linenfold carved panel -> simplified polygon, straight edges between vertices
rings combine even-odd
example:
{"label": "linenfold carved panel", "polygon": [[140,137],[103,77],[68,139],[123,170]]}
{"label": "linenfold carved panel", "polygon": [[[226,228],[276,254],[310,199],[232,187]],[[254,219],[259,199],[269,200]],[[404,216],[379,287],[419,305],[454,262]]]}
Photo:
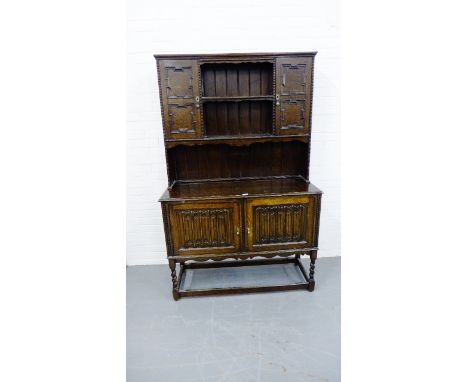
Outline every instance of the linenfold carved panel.
{"label": "linenfold carved panel", "polygon": [[283,205],[261,206],[254,207],[253,212],[253,244],[256,245],[282,243],[306,241],[305,230],[307,226],[306,222],[307,214],[307,206],[300,204],[291,204],[289,205]]}
{"label": "linenfold carved panel", "polygon": [[176,213],[178,221],[178,225],[181,249],[220,247],[226,247],[233,246],[233,235],[232,218],[233,210],[230,208],[217,208],[213,209],[178,210]]}
{"label": "linenfold carved panel", "polygon": [[216,202],[205,202],[179,203],[170,205],[169,210],[169,217],[171,229],[171,242],[175,254],[184,256],[197,255],[204,255],[212,253],[226,253],[237,252],[240,248],[241,243],[240,238],[241,229],[240,224],[239,203],[234,201]]}
{"label": "linenfold carved panel", "polygon": [[261,199],[253,198],[246,202],[245,213],[247,223],[246,248],[253,251],[275,249],[299,248],[313,243],[313,236],[315,228],[314,215],[316,211],[316,207],[314,199],[306,196],[295,196],[285,197],[277,196]]}

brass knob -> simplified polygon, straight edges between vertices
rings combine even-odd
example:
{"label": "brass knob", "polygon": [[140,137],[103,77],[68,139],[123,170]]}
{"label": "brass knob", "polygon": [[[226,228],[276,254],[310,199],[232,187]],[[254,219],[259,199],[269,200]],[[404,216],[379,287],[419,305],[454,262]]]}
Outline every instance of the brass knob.
{"label": "brass knob", "polygon": [[239,227],[237,227],[236,232],[237,235],[240,235],[240,231]]}

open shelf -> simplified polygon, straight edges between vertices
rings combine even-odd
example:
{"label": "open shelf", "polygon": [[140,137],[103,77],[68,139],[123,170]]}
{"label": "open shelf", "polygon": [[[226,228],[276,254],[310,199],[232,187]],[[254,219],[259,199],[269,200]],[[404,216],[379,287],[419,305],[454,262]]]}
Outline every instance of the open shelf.
{"label": "open shelf", "polygon": [[253,102],[249,101],[247,102],[212,102],[204,103],[203,110],[205,132],[207,137],[218,136],[271,134],[273,129],[273,105],[271,101],[257,101]]}
{"label": "open shelf", "polygon": [[202,96],[204,131],[206,137],[256,135],[272,134],[273,130],[273,64],[269,62],[229,63],[205,63],[200,66],[202,83]]}
{"label": "open shelf", "polygon": [[176,181],[163,195],[160,200],[165,201],[180,199],[203,199],[210,198],[214,199],[222,197],[234,197],[272,195],[318,194],[322,192],[301,176],[292,176],[290,177],[252,178],[236,179],[206,180],[187,182]]}
{"label": "open shelf", "polygon": [[202,97],[201,100],[203,102],[235,102],[256,101],[264,101],[268,100],[273,101],[275,96],[271,95],[265,95],[263,96],[237,96],[215,97]]}
{"label": "open shelf", "polygon": [[181,268],[180,285],[179,287],[180,291],[194,291],[205,292],[211,288],[222,289],[222,288],[237,289],[254,288],[258,287],[263,288],[273,285],[288,285],[290,284],[307,286],[308,279],[305,271],[298,263],[300,260],[292,258],[280,258],[282,259],[268,260],[226,261],[219,263],[192,263],[186,264]]}
{"label": "open shelf", "polygon": [[266,62],[251,62],[249,63],[207,63],[201,65],[202,93],[202,97],[234,97],[257,96],[273,96],[273,64]]}
{"label": "open shelf", "polygon": [[247,146],[254,143],[277,142],[282,142],[297,141],[307,143],[309,139],[308,135],[282,135],[260,134],[247,134],[243,135],[215,136],[190,139],[170,139],[166,140],[166,148],[172,148],[180,145],[187,146],[213,144],[226,144],[236,146]]}

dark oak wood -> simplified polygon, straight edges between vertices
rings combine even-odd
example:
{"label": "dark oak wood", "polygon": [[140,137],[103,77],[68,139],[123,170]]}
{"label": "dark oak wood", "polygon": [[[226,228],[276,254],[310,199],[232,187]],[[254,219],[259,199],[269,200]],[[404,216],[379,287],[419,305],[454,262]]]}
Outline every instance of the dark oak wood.
{"label": "dark oak wood", "polygon": [[253,100],[249,98],[248,101],[239,99],[226,101],[215,100],[217,102],[209,101],[205,101],[203,105],[203,109],[205,125],[205,132],[207,137],[255,135],[262,135],[271,134],[273,129],[272,111],[273,107],[272,100],[265,100],[257,99]]}
{"label": "dark oak wood", "polygon": [[308,289],[308,283],[298,283],[296,284],[277,285],[269,286],[245,287],[221,288],[215,288],[204,290],[181,290],[177,293],[178,297],[177,298],[173,297],[177,300],[179,297],[188,296],[194,297],[195,296],[201,296],[224,295],[228,294],[251,293],[270,292],[279,291],[283,291],[303,289]]}
{"label": "dark oak wood", "polygon": [[298,57],[294,58],[288,57],[279,57],[276,62],[276,130],[277,134],[295,134],[308,133],[310,126],[310,118],[311,90],[312,82],[311,78],[313,57]]}
{"label": "dark oak wood", "polygon": [[323,192],[299,175],[295,177],[273,177],[265,178],[216,180],[206,181],[175,182],[170,189],[167,189],[161,197],[159,201],[182,201],[190,199],[209,199],[222,197],[225,198],[241,198],[246,195],[250,198],[279,195],[319,195]]}
{"label": "dark oak wood", "polygon": [[283,196],[276,197],[247,199],[245,206],[246,230],[247,230],[246,241],[246,247],[248,251],[255,251],[278,250],[294,248],[301,248],[313,246],[315,227],[314,215],[315,207],[314,203],[315,199],[306,195],[302,196]]}
{"label": "dark oak wood", "polygon": [[[249,293],[254,293],[272,291],[282,291],[302,289],[306,289],[312,292],[311,285],[311,281],[306,273],[302,264],[298,257],[292,258],[289,257],[284,259],[264,260],[230,261],[203,263],[182,264],[180,274],[178,285],[178,296],[202,296],[226,294]],[[186,269],[202,269],[213,268],[236,267],[254,266],[263,265],[271,265],[273,264],[293,264],[297,266],[303,277],[304,281],[292,284],[264,286],[242,287],[213,288],[208,290],[184,289],[182,284]]]}
{"label": "dark oak wood", "polygon": [[[156,55],[167,164],[168,188],[160,198],[174,298],[226,293],[243,293],[278,290],[303,289],[313,290],[322,192],[309,182],[310,141],[314,59],[317,52],[294,52],[286,53]],[[182,290],[181,286],[186,269],[274,264],[295,263],[304,277],[304,282],[297,284],[203,290]],[[302,255],[310,256],[310,266],[307,272],[300,261]],[[176,263],[180,263],[178,275]]]}
{"label": "dark oak wood", "polygon": [[167,160],[170,182],[188,180],[196,181],[208,179],[223,179],[286,176],[301,176],[307,179],[308,173],[307,161],[303,159],[308,154],[308,145],[304,143],[295,141],[281,142],[273,141],[271,142],[253,143],[247,146],[231,145],[227,143],[215,145],[214,144],[189,146],[178,146],[167,149]]}
{"label": "dark oak wood", "polygon": [[162,108],[165,124],[166,137],[171,138],[193,138],[201,136],[201,114],[199,108],[199,68],[197,60],[164,60],[159,64],[160,80],[160,93],[162,97]]}
{"label": "dark oak wood", "polygon": [[204,263],[197,262],[189,263],[184,265],[185,269],[215,268],[232,267],[237,267],[250,266],[261,265],[282,264],[286,264],[293,263],[297,264],[296,259],[288,257],[287,258],[275,259],[259,259],[249,260],[241,261],[243,260],[229,261],[214,262]]}
{"label": "dark oak wood", "polygon": [[206,96],[202,96],[201,99],[202,102],[224,102],[231,101],[229,102],[254,101],[263,101],[270,100],[272,101],[276,98],[272,95],[265,95],[253,96],[250,95],[246,96],[211,96],[213,97]]}
{"label": "dark oak wood", "polygon": [[240,234],[241,230],[240,211],[240,205],[238,201],[232,200],[227,201],[220,200],[216,201],[206,201],[186,203],[174,203],[169,205],[169,214],[171,238],[173,245],[173,251],[175,255],[189,255],[217,253],[229,253],[240,251],[241,247]]}
{"label": "dark oak wood", "polygon": [[172,148],[178,146],[192,146],[197,145],[220,144],[224,143],[233,146],[247,146],[256,143],[279,142],[285,142],[296,141],[308,144],[309,139],[308,135],[290,135],[254,134],[242,135],[242,139],[239,139],[239,136],[222,136],[187,139],[182,140],[178,139],[169,139],[165,140],[166,148]]}
{"label": "dark oak wood", "polygon": [[308,57],[310,56],[314,56],[318,53],[314,51],[312,52],[281,52],[259,53],[258,52],[252,53],[213,53],[191,54],[154,54],[153,56],[157,59],[167,59],[171,58],[176,59],[198,59],[204,61],[213,62],[219,60],[244,59],[248,62],[264,61],[273,60],[278,57],[288,56],[289,57],[304,56]]}
{"label": "dark oak wood", "polygon": [[202,97],[235,97],[258,96],[273,96],[273,62],[265,62],[251,63],[205,63],[201,65],[202,75]]}
{"label": "dark oak wood", "polygon": [[207,261],[211,260],[216,261],[221,261],[229,259],[237,259],[241,260],[252,259],[257,257],[268,258],[275,260],[278,260],[283,257],[296,256],[306,255],[312,251],[315,251],[319,248],[315,247],[309,247],[311,248],[289,249],[284,249],[280,251],[261,251],[239,252],[223,254],[215,253],[207,255],[202,254],[195,256],[179,256],[175,255],[170,257],[178,262],[197,261]]}

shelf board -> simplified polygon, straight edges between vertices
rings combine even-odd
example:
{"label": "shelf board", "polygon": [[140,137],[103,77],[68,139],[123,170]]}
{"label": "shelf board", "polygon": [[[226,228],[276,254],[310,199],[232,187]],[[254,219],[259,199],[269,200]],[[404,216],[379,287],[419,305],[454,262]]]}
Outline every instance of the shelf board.
{"label": "shelf board", "polygon": [[228,101],[232,102],[253,101],[262,101],[269,100],[273,101],[275,96],[271,95],[260,95],[258,96],[236,96],[214,97],[201,97],[201,101],[204,102],[224,102]]}
{"label": "shelf board", "polygon": [[186,145],[191,146],[195,145],[216,144],[221,144],[223,143],[235,146],[246,146],[254,143],[275,142],[279,142],[298,141],[307,143],[309,139],[309,135],[276,135],[265,134],[261,135],[243,135],[221,136],[206,137],[191,139],[166,139],[166,147],[169,148],[181,145]]}
{"label": "shelf board", "polygon": [[172,201],[182,199],[216,199],[228,197],[236,198],[257,196],[274,195],[294,195],[319,194],[323,192],[301,176],[254,178],[222,179],[213,180],[178,181],[177,181],[161,196],[160,201]]}

